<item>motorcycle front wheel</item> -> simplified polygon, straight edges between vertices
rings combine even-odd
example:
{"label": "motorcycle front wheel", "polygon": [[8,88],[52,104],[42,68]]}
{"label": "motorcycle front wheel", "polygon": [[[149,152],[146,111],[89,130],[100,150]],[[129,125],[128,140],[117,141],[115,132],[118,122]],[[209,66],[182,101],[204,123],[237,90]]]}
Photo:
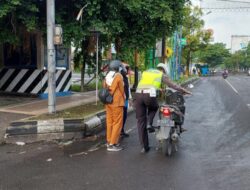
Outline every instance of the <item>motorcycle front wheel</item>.
{"label": "motorcycle front wheel", "polygon": [[172,143],[170,138],[169,138],[167,139],[162,140],[162,151],[163,155],[167,156],[171,156],[172,152],[172,146],[173,148]]}

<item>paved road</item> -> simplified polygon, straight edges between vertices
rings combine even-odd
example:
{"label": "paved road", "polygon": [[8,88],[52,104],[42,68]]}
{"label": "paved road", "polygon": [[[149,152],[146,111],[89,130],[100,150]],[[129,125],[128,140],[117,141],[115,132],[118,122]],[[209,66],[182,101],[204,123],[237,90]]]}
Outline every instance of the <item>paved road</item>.
{"label": "paved road", "polygon": [[[107,152],[99,139],[89,139],[82,142],[78,142],[63,148],[55,144],[41,143],[23,146],[7,145],[0,147],[0,166],[1,170],[0,175],[0,189],[8,190],[23,189],[27,190],[52,189],[92,189],[96,190],[111,189],[134,190],[138,189],[147,190],[191,190],[195,189],[204,190],[249,190],[250,184],[250,111],[248,106],[250,99],[249,78],[242,76],[234,76],[224,80],[220,77],[203,78],[193,89],[193,96],[186,98],[186,104],[187,108],[185,126],[188,130],[182,137],[179,151],[171,157],[165,157],[159,152],[152,150],[147,154],[143,155],[139,153],[139,147],[134,115],[133,114],[128,118],[127,128],[130,132],[130,137],[122,141],[125,150],[117,153]],[[150,143],[154,148],[156,144],[154,135],[150,134]]]}
{"label": "paved road", "polygon": [[[72,83],[75,84],[79,84],[80,86],[81,82],[81,74],[79,73],[73,73],[72,76]],[[90,76],[86,73],[85,75],[84,82],[87,83],[91,78],[92,80],[93,74],[90,75]],[[95,81],[94,79],[93,81]]]}
{"label": "paved road", "polygon": [[[19,114],[13,113],[1,112],[0,110],[0,145],[3,141],[4,143],[4,137],[6,129],[9,125],[11,122],[12,121],[16,121],[30,116],[25,114]],[[0,190],[1,190],[1,182],[0,184]],[[1,149],[0,147],[0,151],[1,153]]]}

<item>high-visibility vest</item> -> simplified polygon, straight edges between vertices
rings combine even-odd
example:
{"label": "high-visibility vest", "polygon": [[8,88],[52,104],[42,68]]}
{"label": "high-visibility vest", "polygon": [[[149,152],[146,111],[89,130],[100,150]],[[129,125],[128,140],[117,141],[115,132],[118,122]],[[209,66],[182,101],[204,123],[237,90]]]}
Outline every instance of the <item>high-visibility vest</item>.
{"label": "high-visibility vest", "polygon": [[154,69],[150,69],[146,71],[145,70],[142,74],[142,77],[138,85],[138,88],[141,89],[146,89],[151,88],[160,89],[161,87],[163,73],[161,71]]}

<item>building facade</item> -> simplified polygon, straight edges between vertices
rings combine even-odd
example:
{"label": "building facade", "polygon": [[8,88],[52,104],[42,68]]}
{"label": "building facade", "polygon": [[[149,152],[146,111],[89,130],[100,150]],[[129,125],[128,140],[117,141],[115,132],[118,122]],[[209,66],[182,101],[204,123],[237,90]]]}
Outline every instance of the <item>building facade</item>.
{"label": "building facade", "polygon": [[[19,94],[36,95],[43,97],[47,97],[48,91],[48,82],[47,59],[47,55],[46,42],[42,35],[40,31],[33,32],[31,33],[24,30],[20,32],[20,43],[16,45],[6,43],[4,44],[0,44],[0,92],[9,93]],[[66,48],[62,46],[56,46],[56,91],[57,95],[65,95],[70,93],[71,82],[71,78],[70,53],[70,49]]]}
{"label": "building facade", "polygon": [[239,50],[245,50],[243,49],[247,48],[248,45],[250,41],[250,35],[232,35],[231,38],[231,53],[234,53]]}

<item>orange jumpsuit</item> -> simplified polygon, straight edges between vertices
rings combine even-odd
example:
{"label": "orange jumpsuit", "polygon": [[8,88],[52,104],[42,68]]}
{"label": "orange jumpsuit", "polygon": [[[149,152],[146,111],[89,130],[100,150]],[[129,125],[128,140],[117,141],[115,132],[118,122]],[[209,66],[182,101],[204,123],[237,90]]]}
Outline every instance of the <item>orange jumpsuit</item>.
{"label": "orange jumpsuit", "polygon": [[105,108],[106,110],[106,137],[107,143],[112,144],[117,144],[119,140],[120,135],[123,123],[123,109],[125,101],[124,87],[123,78],[121,74],[117,72],[112,83],[109,87],[110,92],[113,97],[113,102],[110,104],[106,104]]}

